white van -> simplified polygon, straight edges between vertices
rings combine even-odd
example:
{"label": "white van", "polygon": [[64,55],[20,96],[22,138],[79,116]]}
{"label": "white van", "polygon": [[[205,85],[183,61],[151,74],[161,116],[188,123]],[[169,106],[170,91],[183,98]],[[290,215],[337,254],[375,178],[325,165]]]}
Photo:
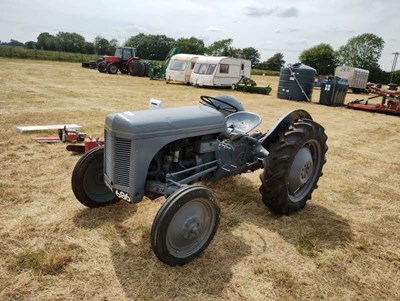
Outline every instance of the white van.
{"label": "white van", "polygon": [[172,81],[180,82],[189,84],[192,71],[198,58],[202,55],[186,54],[177,54],[172,56],[166,70],[166,78],[167,82]]}
{"label": "white van", "polygon": [[204,56],[197,59],[197,61],[192,73],[190,81],[192,85],[203,86],[231,87],[239,81],[242,76],[250,77],[251,71],[251,61],[249,60],[224,57],[208,57]]}

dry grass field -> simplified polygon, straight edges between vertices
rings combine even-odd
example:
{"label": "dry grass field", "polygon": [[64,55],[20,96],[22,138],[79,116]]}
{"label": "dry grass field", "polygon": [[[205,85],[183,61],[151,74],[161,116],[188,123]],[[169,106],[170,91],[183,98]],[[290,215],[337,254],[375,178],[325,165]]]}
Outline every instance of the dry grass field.
{"label": "dry grass field", "polygon": [[[278,77],[253,77],[261,85],[272,83],[273,90],[270,96],[198,88],[121,75],[114,76],[84,69],[75,63],[64,63],[0,59],[0,296],[0,300],[281,300],[400,300],[400,118],[396,117],[317,105],[320,91],[314,90],[313,104],[278,100],[276,94]],[[85,133],[102,136],[105,116],[112,112],[146,108],[150,98],[162,99],[166,107],[197,104],[200,95],[215,95],[228,93],[241,99],[246,108],[261,115],[264,119],[260,129],[267,129],[284,113],[297,108],[307,109],[327,130],[329,149],[324,174],[312,199],[302,211],[291,216],[273,217],[262,203],[258,192],[260,171],[209,184],[216,194],[222,207],[222,218],[218,232],[208,249],[197,259],[185,266],[172,268],[159,262],[152,253],[149,237],[152,221],[164,198],[132,205],[122,202],[102,209],[87,209],[76,201],[70,186],[71,173],[79,157],[66,151],[65,144],[38,144],[31,139],[38,133],[20,134],[16,129],[17,125],[76,123],[82,125]],[[362,96],[349,94],[347,101]]]}

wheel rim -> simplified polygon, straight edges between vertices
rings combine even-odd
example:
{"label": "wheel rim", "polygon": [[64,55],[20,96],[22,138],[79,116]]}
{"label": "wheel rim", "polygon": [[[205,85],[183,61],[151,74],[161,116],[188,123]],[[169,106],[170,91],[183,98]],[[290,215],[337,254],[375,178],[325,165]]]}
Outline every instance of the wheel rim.
{"label": "wheel rim", "polygon": [[319,143],[315,140],[310,140],[304,145],[299,150],[295,156],[292,163],[289,174],[288,181],[288,190],[290,199],[294,202],[298,202],[304,199],[305,196],[312,190],[314,185],[320,169],[321,163],[321,148]]}
{"label": "wheel rim", "polygon": [[111,73],[117,73],[117,71],[118,71],[116,66],[112,65],[111,67],[110,65],[110,69]]}
{"label": "wheel rim", "polygon": [[182,206],[176,213],[169,224],[166,235],[166,242],[167,248],[170,254],[178,258],[187,258],[197,253],[206,243],[213,231],[217,215],[216,209],[212,205],[208,199],[204,198],[196,198]]}
{"label": "wheel rim", "polygon": [[84,188],[86,193],[88,197],[99,202],[108,202],[115,197],[111,190],[106,186],[104,182],[103,171],[103,158],[101,158],[92,163],[87,169],[84,175]]}

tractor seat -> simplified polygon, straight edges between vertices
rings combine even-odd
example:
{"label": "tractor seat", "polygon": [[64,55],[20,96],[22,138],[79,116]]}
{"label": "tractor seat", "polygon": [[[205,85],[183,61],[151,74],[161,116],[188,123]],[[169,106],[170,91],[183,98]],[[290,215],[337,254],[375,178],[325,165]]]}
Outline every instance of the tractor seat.
{"label": "tractor seat", "polygon": [[239,134],[243,135],[246,134],[255,128],[261,123],[262,119],[258,114],[250,112],[242,111],[234,113],[233,113],[229,115],[226,117],[227,121],[226,122],[228,130],[235,134]]}

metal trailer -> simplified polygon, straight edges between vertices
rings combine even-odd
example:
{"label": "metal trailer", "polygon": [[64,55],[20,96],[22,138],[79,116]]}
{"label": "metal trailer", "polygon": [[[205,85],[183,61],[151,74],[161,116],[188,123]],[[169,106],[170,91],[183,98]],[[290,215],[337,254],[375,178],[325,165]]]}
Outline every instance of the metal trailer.
{"label": "metal trailer", "polygon": [[177,54],[172,56],[167,67],[166,72],[166,78],[167,82],[172,81],[185,83],[190,85],[190,78],[194,67],[198,58],[203,56],[202,55],[190,54]]}
{"label": "metal trailer", "polygon": [[240,79],[244,76],[249,78],[251,73],[251,61],[249,60],[225,57],[205,57],[207,56],[198,58],[190,79],[192,85],[201,86],[230,87],[234,88]]}
{"label": "metal trailer", "polygon": [[367,84],[368,80],[369,72],[370,71],[362,69],[353,67],[343,66],[338,66],[335,70],[335,76],[341,77],[343,78],[347,78],[349,86],[349,89],[352,89],[353,93],[360,93],[365,91],[366,89]]}

